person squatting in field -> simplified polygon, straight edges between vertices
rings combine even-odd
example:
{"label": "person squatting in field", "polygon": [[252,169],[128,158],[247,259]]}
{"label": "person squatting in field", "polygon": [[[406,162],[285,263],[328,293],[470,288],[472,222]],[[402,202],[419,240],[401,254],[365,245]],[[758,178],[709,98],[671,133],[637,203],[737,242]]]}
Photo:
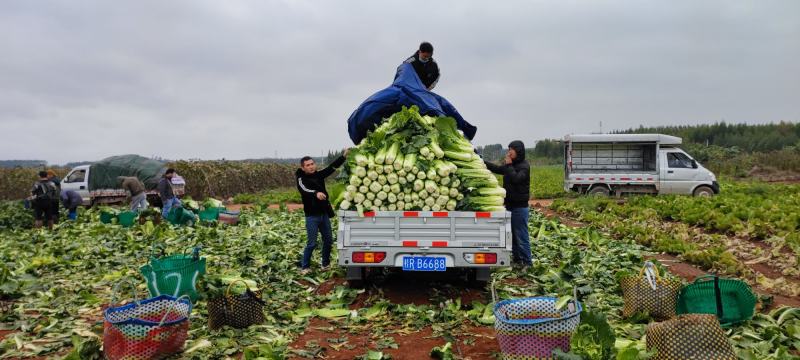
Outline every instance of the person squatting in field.
{"label": "person squatting in field", "polygon": [[308,156],[303,157],[300,162],[300,168],[295,172],[297,188],[301,195],[305,217],[305,222],[307,234],[307,244],[303,252],[300,265],[302,273],[308,273],[313,252],[317,245],[318,234],[322,235],[322,268],[326,269],[330,263],[330,256],[333,238],[330,219],[334,214],[325,184],[325,178],[333,174],[337,168],[344,164],[349,149],[345,149],[343,155],[338,158],[327,167],[322,170],[318,171],[314,159]]}
{"label": "person squatting in field", "polygon": [[524,266],[528,266],[532,264],[528,230],[530,187],[530,165],[525,159],[525,147],[523,141],[515,140],[510,143],[502,165],[497,165],[489,162],[485,162],[488,169],[494,173],[503,175],[503,186],[506,190],[505,205],[506,209],[511,212],[512,242],[512,254],[514,263]]}
{"label": "person squatting in field", "polygon": [[68,211],[68,219],[74,221],[77,219],[77,209],[82,203],[82,198],[80,194],[73,190],[62,190],[60,196],[61,203],[64,208]]}

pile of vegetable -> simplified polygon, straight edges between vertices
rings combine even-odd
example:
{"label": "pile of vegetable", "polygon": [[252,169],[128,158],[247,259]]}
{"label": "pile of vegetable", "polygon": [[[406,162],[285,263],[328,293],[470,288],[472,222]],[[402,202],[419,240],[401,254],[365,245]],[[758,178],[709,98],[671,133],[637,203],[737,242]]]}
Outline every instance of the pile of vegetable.
{"label": "pile of vegetable", "polygon": [[503,206],[505,191],[499,184],[497,178],[488,170],[480,157],[475,153],[472,145],[457,129],[455,119],[447,117],[433,117],[420,115],[416,107],[411,107],[394,114],[365,138],[350,154],[346,168],[349,175],[348,184],[340,199],[339,208],[344,210],[371,211],[390,211],[411,210],[434,211],[446,210],[491,211],[504,211]]}

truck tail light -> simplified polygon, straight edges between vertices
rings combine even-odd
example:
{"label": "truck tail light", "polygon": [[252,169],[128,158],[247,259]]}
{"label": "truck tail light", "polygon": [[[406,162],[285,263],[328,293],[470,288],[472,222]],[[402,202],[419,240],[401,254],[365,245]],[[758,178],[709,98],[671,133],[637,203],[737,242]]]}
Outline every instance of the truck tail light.
{"label": "truck tail light", "polygon": [[380,263],[385,260],[386,256],[386,252],[352,252],[352,261],[355,263]]}
{"label": "truck tail light", "polygon": [[497,264],[497,254],[493,253],[464,253],[464,258],[468,263],[477,264]]}

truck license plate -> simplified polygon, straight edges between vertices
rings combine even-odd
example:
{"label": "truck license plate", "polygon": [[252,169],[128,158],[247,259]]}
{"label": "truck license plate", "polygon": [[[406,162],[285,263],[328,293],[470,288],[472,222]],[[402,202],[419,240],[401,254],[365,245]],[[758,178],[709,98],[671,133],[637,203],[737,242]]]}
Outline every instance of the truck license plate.
{"label": "truck license plate", "polygon": [[446,271],[446,257],[420,256],[407,256],[403,258],[403,271]]}

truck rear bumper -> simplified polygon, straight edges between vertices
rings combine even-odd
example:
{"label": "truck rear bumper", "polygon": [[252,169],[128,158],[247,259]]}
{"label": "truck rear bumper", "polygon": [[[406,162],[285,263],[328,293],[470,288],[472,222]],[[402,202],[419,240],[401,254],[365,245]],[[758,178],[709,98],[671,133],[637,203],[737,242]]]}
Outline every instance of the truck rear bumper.
{"label": "truck rear bumper", "polygon": [[[417,248],[387,247],[372,247],[368,248],[344,248],[339,250],[338,265],[346,267],[402,267],[404,257],[409,256],[436,257],[445,257],[446,268],[481,268],[504,267],[511,266],[511,251],[504,248],[431,248],[427,249]],[[352,254],[356,252],[377,253],[383,253],[383,260],[379,262],[355,262]],[[496,263],[482,264],[471,262],[467,260],[469,254],[492,254],[496,256]]]}

